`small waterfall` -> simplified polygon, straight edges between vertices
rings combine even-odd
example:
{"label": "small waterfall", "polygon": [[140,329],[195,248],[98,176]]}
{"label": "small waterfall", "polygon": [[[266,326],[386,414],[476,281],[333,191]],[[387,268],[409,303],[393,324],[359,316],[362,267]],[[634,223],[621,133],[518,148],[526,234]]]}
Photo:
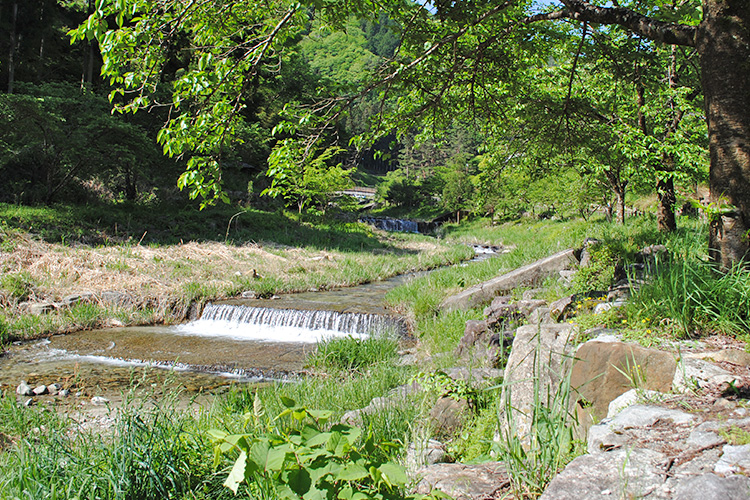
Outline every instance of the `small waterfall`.
{"label": "small waterfall", "polygon": [[360,313],[344,313],[327,310],[309,310],[281,309],[220,304],[207,304],[199,320],[177,327],[180,333],[205,336],[224,336],[247,339],[283,342],[315,342],[332,337],[350,336],[365,338],[372,334],[385,333],[403,333],[406,327],[401,319],[384,315]]}
{"label": "small waterfall", "polygon": [[391,232],[410,232],[415,233],[419,232],[419,225],[416,221],[401,219],[380,218],[372,217],[362,217],[360,220],[376,227],[376,228]]}

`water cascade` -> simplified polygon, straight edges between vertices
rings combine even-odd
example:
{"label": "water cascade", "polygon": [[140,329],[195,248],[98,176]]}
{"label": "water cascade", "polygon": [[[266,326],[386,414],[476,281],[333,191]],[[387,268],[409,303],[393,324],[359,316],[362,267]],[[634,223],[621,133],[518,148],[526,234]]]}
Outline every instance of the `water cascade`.
{"label": "water cascade", "polygon": [[378,314],[355,313],[319,310],[280,309],[265,307],[253,307],[241,305],[215,304],[207,304],[199,320],[177,327],[177,331],[183,334],[205,336],[217,336],[260,341],[313,343],[326,338],[346,336],[364,338],[372,334],[389,332],[402,333],[406,330],[403,320],[390,316]]}
{"label": "water cascade", "polygon": [[416,233],[420,232],[418,223],[416,221],[400,219],[381,218],[369,217],[362,217],[360,220],[379,229],[391,232],[409,232]]}

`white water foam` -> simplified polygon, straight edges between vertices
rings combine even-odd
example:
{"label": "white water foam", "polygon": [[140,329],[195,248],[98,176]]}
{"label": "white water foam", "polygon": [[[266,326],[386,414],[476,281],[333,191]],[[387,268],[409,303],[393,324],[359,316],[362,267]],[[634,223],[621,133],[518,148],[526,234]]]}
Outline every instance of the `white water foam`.
{"label": "white water foam", "polygon": [[227,320],[218,320],[202,319],[185,324],[176,326],[173,331],[180,334],[210,337],[219,337],[243,340],[295,343],[315,343],[335,337],[353,337],[359,339],[367,338],[368,334],[351,333],[325,329],[312,330],[304,327],[243,323]]}
{"label": "white water foam", "polygon": [[[133,359],[127,359],[95,355],[81,355],[58,349],[49,349],[38,361],[50,360],[51,361],[72,361],[84,363],[96,364],[128,368],[156,368],[164,370],[169,370],[177,372],[195,372],[196,370],[190,365],[178,362],[170,362],[148,361]],[[248,376],[241,370],[236,372],[224,371],[212,371],[198,371],[198,373],[205,373],[219,376],[223,378],[234,379],[244,382],[256,382],[264,380],[264,377],[254,376]],[[275,380],[270,378],[267,380]]]}
{"label": "white water foam", "polygon": [[174,332],[179,334],[271,342],[314,343],[337,337],[353,337],[361,340],[375,333],[398,331],[399,326],[398,319],[376,314],[342,313],[336,311],[280,309],[228,305],[222,304],[218,305],[208,304],[199,320],[174,327]]}

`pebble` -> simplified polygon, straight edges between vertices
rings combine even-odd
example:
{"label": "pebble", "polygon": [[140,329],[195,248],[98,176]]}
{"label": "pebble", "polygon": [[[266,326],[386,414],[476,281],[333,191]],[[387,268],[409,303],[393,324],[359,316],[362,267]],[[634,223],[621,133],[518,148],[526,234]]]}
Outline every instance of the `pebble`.
{"label": "pebble", "polygon": [[95,396],[91,398],[91,403],[94,405],[99,406],[103,406],[109,403],[110,401],[106,398],[99,396]]}
{"label": "pebble", "polygon": [[38,396],[42,395],[47,394],[48,390],[46,385],[40,385],[36,387],[32,391],[34,395]]}
{"label": "pebble", "polygon": [[62,397],[66,397],[69,396],[70,392],[68,389],[63,389],[59,391],[59,395]]}
{"label": "pebble", "polygon": [[16,393],[19,395],[24,396],[30,396],[34,393],[33,392],[32,388],[24,381],[22,381],[18,386],[16,389]]}
{"label": "pebble", "polygon": [[29,407],[33,405],[34,404],[34,400],[31,398],[30,398],[25,401],[24,406]]}

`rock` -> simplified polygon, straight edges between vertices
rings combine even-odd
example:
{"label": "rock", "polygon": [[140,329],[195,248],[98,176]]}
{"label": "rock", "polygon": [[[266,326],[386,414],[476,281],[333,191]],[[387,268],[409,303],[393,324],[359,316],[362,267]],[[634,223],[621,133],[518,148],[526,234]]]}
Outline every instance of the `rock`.
{"label": "rock", "polygon": [[37,303],[30,303],[27,310],[31,314],[39,316],[50,313],[58,307],[54,303],[50,302],[39,302]]}
{"label": "rock", "polygon": [[667,409],[656,406],[637,404],[626,408],[612,418],[606,418],[589,429],[588,440],[588,452],[592,454],[604,452],[624,445],[629,438],[623,434],[623,430],[638,427],[648,427],[660,420],[664,421],[669,420],[674,424],[686,424],[694,421],[694,417],[678,410]]}
{"label": "rock", "polygon": [[128,294],[123,292],[115,291],[105,291],[100,293],[98,297],[101,302],[112,305],[122,307],[132,306],[133,302],[132,297]]}
{"label": "rock", "polygon": [[600,241],[594,238],[586,238],[583,243],[582,249],[580,255],[580,262],[579,267],[588,267],[591,262],[591,256],[590,247],[600,244]]}
{"label": "rock", "polygon": [[613,309],[622,307],[626,305],[626,301],[622,300],[616,300],[611,302],[605,302],[596,304],[593,310],[594,314],[601,314],[605,312],[609,311]]}
{"label": "rock", "polygon": [[551,316],[550,311],[552,310],[548,307],[539,307],[530,314],[527,319],[530,324],[547,324],[555,322]]}
{"label": "rock", "polygon": [[486,318],[486,324],[490,327],[495,327],[499,324],[507,324],[511,322],[519,320],[523,317],[517,305],[513,304],[501,304],[496,306],[490,306],[484,309],[484,314]]}
{"label": "rock", "polygon": [[33,389],[24,381],[23,381],[17,386],[16,391],[16,393],[21,396],[29,396],[33,395]]}
{"label": "rock", "polygon": [[569,314],[572,310],[573,301],[575,297],[574,295],[570,295],[559,299],[550,304],[550,314],[551,318],[555,321],[561,321],[567,318]]}
{"label": "rock", "polygon": [[527,290],[523,292],[522,297],[523,300],[531,300],[535,299],[541,294],[545,292],[546,290],[542,288],[535,288],[533,289]]}
{"label": "rock", "polygon": [[750,354],[749,352],[737,349],[728,348],[723,350],[711,353],[704,353],[701,357],[704,359],[709,359],[716,362],[726,362],[742,366],[750,366]]}
{"label": "rock", "polygon": [[624,284],[626,285],[612,286],[607,292],[606,298],[607,302],[613,302],[620,303],[624,304],[629,298],[631,293],[631,288],[630,284]]}
{"label": "rock", "polygon": [[435,490],[439,490],[451,496],[456,500],[483,500],[489,498],[500,498],[498,494],[509,486],[509,480],[505,465],[499,461],[473,465],[463,464],[448,464],[440,463],[425,467],[417,471],[416,475],[419,479],[416,489],[417,494],[428,494]]}
{"label": "rock", "polygon": [[469,288],[457,294],[446,299],[441,305],[441,309],[448,311],[461,310],[466,310],[488,302],[495,296],[522,286],[532,285],[539,282],[547,276],[578,263],[574,249],[568,249],[515,270],[493,279]]}
{"label": "rock", "polygon": [[626,408],[639,403],[649,402],[650,403],[661,401],[666,395],[660,392],[647,390],[640,390],[632,389],[619,396],[609,403],[606,418],[612,418]]}
{"label": "rock", "polygon": [[721,477],[711,473],[707,473],[701,475],[689,477],[679,483],[676,489],[674,498],[681,500],[724,500],[745,499],[750,498],[750,478],[743,476],[739,476]]}
{"label": "rock", "polygon": [[572,284],[574,276],[575,276],[576,272],[575,270],[562,270],[558,273],[560,277],[558,281],[565,286],[569,286]]}
{"label": "rock", "polygon": [[94,292],[88,291],[81,291],[83,292],[78,292],[66,296],[60,301],[59,306],[62,307],[70,307],[77,304],[82,303],[90,302],[95,300],[95,296]]}
{"label": "rock", "polygon": [[42,395],[47,394],[48,390],[47,386],[45,385],[39,385],[33,389],[33,395],[38,396]]}
{"label": "rock", "polygon": [[675,390],[684,391],[707,385],[720,385],[726,383],[734,383],[738,378],[729,372],[711,363],[685,355],[677,367],[676,371],[673,378],[673,386]]}
{"label": "rock", "polygon": [[655,244],[643,248],[640,253],[636,256],[636,260],[642,262],[648,269],[660,262],[665,262],[668,258],[668,251],[666,246],[661,244]]}
{"label": "rock", "polygon": [[624,449],[620,448],[606,453],[579,456],[551,481],[539,500],[584,500],[607,497],[614,500],[635,498],[664,499],[671,498],[670,490],[664,490],[664,474],[657,464],[666,460],[667,456],[649,449]]}
{"label": "rock", "polygon": [[257,292],[250,290],[246,290],[248,291],[243,291],[240,296],[244,299],[253,299],[257,298],[256,293]]}
{"label": "rock", "polygon": [[[574,339],[577,329],[571,324],[550,324],[548,325],[526,325],[516,329],[516,336],[506,365],[501,400],[505,406],[509,405],[514,410],[512,415],[514,430],[522,440],[529,435],[531,411],[536,397],[545,402],[550,392],[558,388],[562,375],[569,367],[571,362],[568,344]],[[503,425],[507,426],[509,422],[504,420]]]}
{"label": "rock", "polygon": [[750,445],[727,445],[723,446],[723,453],[719,460],[715,465],[714,472],[721,475],[734,474],[745,474],[750,473]]}
{"label": "rock", "polygon": [[467,382],[471,387],[475,387],[488,384],[486,383],[494,383],[503,376],[503,370],[495,368],[475,368],[455,367],[449,369],[444,373],[454,380]]}
{"label": "rock", "polygon": [[[631,389],[649,390],[667,393],[671,391],[676,365],[676,361],[671,353],[642,347],[638,345],[620,342],[602,342],[594,340],[584,343],[577,349],[571,375],[571,385],[574,389],[580,407],[586,407],[586,412],[595,422],[607,416],[610,402]],[[579,410],[579,419],[586,427],[587,419]]]}
{"label": "rock", "polygon": [[445,396],[438,399],[434,406],[429,413],[430,420],[437,435],[452,436],[460,429],[464,421],[471,413],[469,402],[465,399],[455,399],[449,396]]}
{"label": "rock", "polygon": [[24,402],[24,406],[26,407],[30,407],[34,405],[35,402],[34,402],[33,398],[29,398]]}
{"label": "rock", "polygon": [[54,383],[47,386],[48,392],[52,395],[57,395],[62,388],[61,384],[55,383]]}
{"label": "rock", "polygon": [[465,332],[456,349],[459,356],[463,354],[471,351],[471,349],[481,343],[487,343],[488,339],[488,326],[486,321],[482,320],[468,320],[465,325]]}
{"label": "rock", "polygon": [[439,441],[433,439],[429,439],[425,442],[411,442],[407,448],[405,460],[408,470],[415,470],[426,465],[431,465],[444,462],[446,457],[445,445]]}
{"label": "rock", "polygon": [[70,392],[71,391],[67,389],[63,389],[59,391],[58,395],[62,397],[66,397],[69,396]]}
{"label": "rock", "polygon": [[95,396],[91,398],[91,403],[96,406],[103,406],[107,405],[110,401],[109,399],[99,396]]}
{"label": "rock", "polygon": [[539,299],[541,300],[523,300],[519,301],[516,305],[519,311],[522,315],[527,317],[531,314],[536,310],[547,305],[547,301]]}

